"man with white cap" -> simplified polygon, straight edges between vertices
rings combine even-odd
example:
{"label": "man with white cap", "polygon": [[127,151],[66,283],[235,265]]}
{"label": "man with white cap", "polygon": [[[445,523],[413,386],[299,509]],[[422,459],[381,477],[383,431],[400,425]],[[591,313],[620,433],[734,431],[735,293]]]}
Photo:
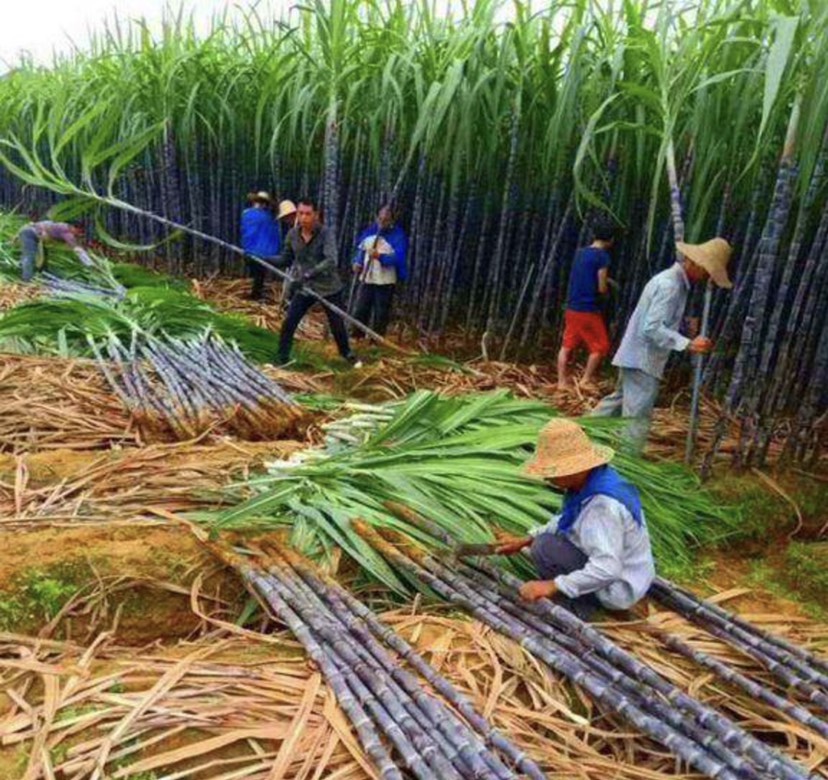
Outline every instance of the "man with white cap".
{"label": "man with white cap", "polygon": [[691,285],[711,280],[717,287],[729,289],[733,286],[726,271],[732,248],[724,238],[715,238],[702,244],[696,245],[677,242],[677,250],[683,258],[649,280],[628,323],[621,343],[612,361],[619,369],[619,380],[615,391],[601,400],[592,412],[591,416],[622,416],[629,419],[624,439],[631,452],[640,453],[644,448],[650,427],[652,412],[658,394],[659,386],[670,353],[686,351],[696,354],[710,353],[714,345],[710,339],[700,336],[691,339],[679,332]]}
{"label": "man with white cap", "polygon": [[505,541],[498,549],[499,554],[515,554],[528,547],[540,579],[524,583],[519,594],[528,602],[551,597],[586,621],[598,607],[614,610],[628,610],[646,594],[655,576],[655,569],[645,516],[637,489],[608,465],[614,454],[611,448],[592,443],[578,424],[567,419],[553,419],[540,432],[535,454],[523,468],[528,477],[543,479],[551,488],[564,492],[562,511],[548,524],[524,538]]}

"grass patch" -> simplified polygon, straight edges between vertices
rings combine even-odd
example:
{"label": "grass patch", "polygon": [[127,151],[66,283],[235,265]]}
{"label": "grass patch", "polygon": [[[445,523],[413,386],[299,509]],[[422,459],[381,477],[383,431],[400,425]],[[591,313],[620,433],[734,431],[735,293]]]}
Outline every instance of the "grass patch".
{"label": "grass patch", "polygon": [[27,629],[53,619],[63,607],[80,589],[90,575],[86,566],[69,563],[53,567],[28,569],[13,581],[11,588],[0,595],[0,629],[10,631]]}
{"label": "grass patch", "polygon": [[828,620],[828,608],[826,608],[824,598],[820,600],[815,600],[790,580],[786,572],[773,567],[765,561],[756,561],[752,566],[748,581],[750,586],[760,590],[764,590],[775,596],[798,604],[806,614],[814,619],[821,621]]}
{"label": "grass patch", "polygon": [[806,597],[814,600],[820,604],[828,604],[828,542],[814,543],[793,542],[787,549],[785,555],[785,567],[780,572],[780,577],[792,588]]}

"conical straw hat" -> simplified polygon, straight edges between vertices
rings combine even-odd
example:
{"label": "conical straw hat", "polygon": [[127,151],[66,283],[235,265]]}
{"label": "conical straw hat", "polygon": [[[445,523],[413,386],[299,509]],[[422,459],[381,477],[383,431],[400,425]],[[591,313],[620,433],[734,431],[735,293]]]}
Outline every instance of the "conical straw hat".
{"label": "conical straw hat", "polygon": [[523,473],[528,476],[546,478],[567,476],[587,471],[606,464],[612,459],[614,452],[611,448],[592,443],[579,425],[571,420],[557,418],[550,421],[540,432],[534,456],[523,466]]}
{"label": "conical straw hat", "polygon": [[726,269],[732,253],[731,245],[724,239],[718,237],[697,245],[677,242],[676,246],[678,251],[709,273],[712,280],[719,288],[730,289],[733,287]]}
{"label": "conical straw hat", "polygon": [[278,209],[278,213],[277,218],[281,219],[297,212],[296,205],[292,201],[288,200],[282,200],[279,204]]}

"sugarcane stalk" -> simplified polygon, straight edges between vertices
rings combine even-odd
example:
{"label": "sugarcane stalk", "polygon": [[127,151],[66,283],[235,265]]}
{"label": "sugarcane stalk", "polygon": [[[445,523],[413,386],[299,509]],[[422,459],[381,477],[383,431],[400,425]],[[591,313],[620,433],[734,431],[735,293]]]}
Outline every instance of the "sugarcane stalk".
{"label": "sugarcane stalk", "polygon": [[415,649],[390,627],[381,622],[371,610],[338,583],[334,578],[311,566],[305,560],[289,547],[279,546],[279,550],[289,563],[311,587],[342,606],[342,614],[349,612],[361,620],[374,635],[396,652],[406,661],[437,691],[460,712],[469,724],[483,737],[485,741],[512,761],[518,770],[533,780],[543,780],[546,776],[535,763],[492,727],[486,719],[475,709],[473,704],[419,655]]}
{"label": "sugarcane stalk", "polygon": [[[694,355],[694,372],[691,401],[690,420],[686,442],[685,455],[685,462],[688,466],[692,466],[698,427],[700,399],[704,362],[703,354]],[[712,281],[708,280],[704,294],[703,313],[700,330],[700,336],[706,338],[708,334],[713,287]]]}
{"label": "sugarcane stalk", "polygon": [[290,587],[281,573],[269,579],[266,585],[259,579],[254,581],[261,593],[262,588],[274,589],[277,594],[323,642],[327,643],[332,657],[340,656],[340,669],[350,671],[365,686],[366,696],[373,696],[387,712],[394,726],[388,734],[402,754],[407,765],[416,776],[428,780],[460,780],[460,776],[445,757],[439,751],[429,735],[420,728],[394,695],[389,686],[387,675],[374,664],[369,668],[365,662],[323,616],[324,612],[315,611],[309,601],[302,597],[297,589]]}
{"label": "sugarcane stalk", "polygon": [[667,747],[693,767],[709,777],[736,780],[739,776],[702,746],[649,715],[616,690],[606,679],[588,670],[579,659],[561,648],[553,650],[548,643],[540,642],[533,633],[523,628],[520,623],[494,614],[481,604],[479,599],[465,596],[397,550],[365,522],[357,521],[353,523],[355,531],[385,557],[409,572],[443,598],[473,614],[476,618],[514,640],[552,668],[583,688],[594,698],[611,710],[624,717],[644,733]]}
{"label": "sugarcane stalk", "polygon": [[[769,749],[761,742],[715,710],[690,696],[567,610],[546,599],[537,602],[516,604],[513,600],[521,581],[509,575],[500,582],[510,582],[507,587],[497,587],[496,582],[464,564],[456,570],[475,582],[475,590],[534,630],[561,645],[628,692],[642,698],[640,706],[707,747],[736,771],[750,776],[759,777],[755,769],[745,764],[736,751],[745,754],[762,770],[775,777],[793,780],[807,778],[808,774],[793,762]],[[425,559],[442,574],[449,574],[439,562],[430,557]],[[702,728],[700,729],[683,717],[681,713],[689,714]],[[662,704],[656,694],[664,696],[670,706]],[[549,619],[554,622],[556,630],[549,625]],[[638,681],[639,685],[631,684],[632,680]],[[594,654],[606,660],[594,658]]]}
{"label": "sugarcane stalk", "polygon": [[[441,736],[452,753],[447,753],[460,771],[467,767],[475,778],[497,778],[506,780],[515,776],[494,757],[489,755],[481,742],[442,703],[425,693],[415,678],[392,661],[385,650],[359,618],[352,613],[342,599],[338,599],[319,581],[304,577],[294,566],[292,561],[297,556],[291,556],[282,548],[271,543],[266,546],[268,551],[277,556],[284,566],[290,567],[296,574],[310,599],[316,602],[320,612],[328,611],[342,626],[339,636],[353,643],[354,650],[358,653],[368,653],[390,676],[391,681],[400,688],[400,692],[412,703],[412,715],[419,720],[424,715],[420,725],[429,729],[437,727],[434,737]],[[273,574],[275,566],[269,569]]]}
{"label": "sugarcane stalk", "polygon": [[651,592],[657,599],[667,601],[674,605],[685,615],[707,627],[711,625],[716,627],[732,639],[732,643],[737,643],[742,647],[753,649],[777,664],[787,667],[808,682],[821,687],[828,691],[828,675],[813,667],[806,661],[753,631],[744,628],[734,621],[712,609],[707,603],[688,593],[684,592],[659,578],[653,584]]}

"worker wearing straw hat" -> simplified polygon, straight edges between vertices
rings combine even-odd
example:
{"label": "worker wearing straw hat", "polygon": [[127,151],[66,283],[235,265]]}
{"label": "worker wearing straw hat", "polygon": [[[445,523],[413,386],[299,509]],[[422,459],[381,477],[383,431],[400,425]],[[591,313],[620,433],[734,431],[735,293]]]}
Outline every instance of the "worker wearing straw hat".
{"label": "worker wearing straw hat", "polygon": [[524,583],[519,594],[527,601],[553,597],[583,619],[588,619],[598,606],[613,610],[629,609],[646,594],[655,576],[650,540],[638,491],[609,465],[614,454],[611,448],[592,443],[579,425],[571,420],[553,419],[540,432],[535,454],[524,466],[524,474],[535,479],[542,479],[554,489],[564,491],[563,511],[528,537],[507,541],[497,551],[503,554],[514,554],[527,547],[541,579]]}
{"label": "worker wearing straw hat", "polygon": [[279,201],[277,215],[277,220],[288,230],[294,226],[296,218],[297,209],[295,203],[287,199]]}
{"label": "worker wearing straw hat", "polygon": [[691,286],[711,280],[718,287],[728,289],[732,287],[727,271],[732,247],[721,237],[697,245],[677,242],[677,250],[683,258],[655,276],[646,284],[627,326],[621,343],[612,361],[619,369],[619,380],[615,391],[601,400],[591,414],[595,416],[622,416],[629,419],[625,435],[626,446],[634,453],[643,451],[649,431],[652,412],[666,364],[671,352],[688,351],[695,354],[704,354],[712,349],[714,343],[702,335],[691,339],[679,332]]}
{"label": "worker wearing straw hat", "polygon": [[[280,253],[282,242],[279,226],[272,211],[273,200],[268,192],[261,191],[248,194],[249,207],[243,211],[241,221],[241,241],[244,251],[263,260],[275,259]],[[248,272],[252,279],[251,300],[260,301],[263,297],[266,278],[268,271],[261,263],[250,260],[248,264]]]}

